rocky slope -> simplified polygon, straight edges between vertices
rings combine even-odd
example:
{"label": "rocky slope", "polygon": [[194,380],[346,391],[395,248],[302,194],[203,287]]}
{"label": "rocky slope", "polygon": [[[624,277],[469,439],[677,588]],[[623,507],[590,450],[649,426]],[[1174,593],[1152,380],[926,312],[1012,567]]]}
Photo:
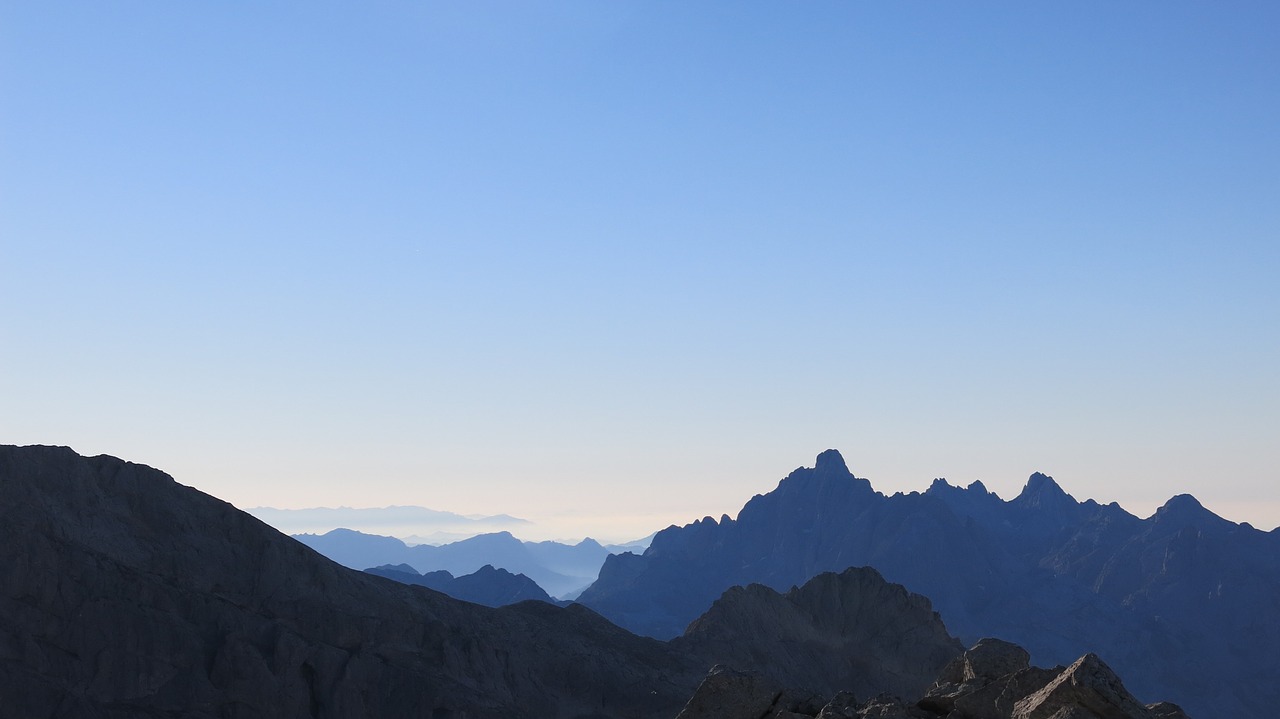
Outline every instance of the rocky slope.
{"label": "rocky slope", "polygon": [[736,669],[760,672],[793,691],[828,696],[844,689],[863,695],[887,692],[910,697],[922,693],[941,669],[964,649],[948,632],[927,598],[907,592],[901,585],[887,583],[873,568],[852,568],[840,573],[824,573],[782,595],[760,584],[730,588],[672,644],[701,657],[704,664],[726,664]]}
{"label": "rocky slope", "polygon": [[1087,654],[1068,666],[1045,669],[1030,666],[1026,650],[1001,640],[985,639],[947,664],[934,684],[917,700],[907,702],[896,696],[881,693],[861,701],[856,693],[844,691],[827,698],[793,690],[762,673],[738,671],[722,664],[712,669],[676,719],[985,719],[1189,719],[1179,706],[1165,702],[1143,705],[1127,691],[1119,677],[1096,655]]}
{"label": "rocky slope", "polygon": [[634,636],[579,605],[564,610],[539,601],[492,609],[341,567],[225,503],[180,485],[158,470],[108,457],[82,458],[64,447],[0,447],[0,692],[6,717],[331,717],[430,716],[437,718],[671,717],[692,691],[706,667],[660,642]]}
{"label": "rocky slope", "polygon": [[1266,716],[1280,698],[1280,628],[1280,532],[1266,533],[1218,518],[1187,496],[1175,497],[1148,520],[1132,516],[1118,506],[1076,501],[1046,475],[1035,474],[1017,499],[1005,502],[977,483],[964,490],[937,481],[926,493],[884,496],[850,473],[837,451],[821,453],[814,467],[795,470],[771,493],[751,498],[736,518],[708,519],[658,533],[644,555],[611,555],[596,582],[578,599],[626,628],[660,638],[676,637],[729,586],[759,583],[781,591],[824,572],[865,565],[876,567],[886,578],[930,598],[949,628],[967,641],[996,635],[1026,646],[1039,663],[1066,664],[1092,651],[1107,657],[1141,697],[1169,697],[1199,717]]}

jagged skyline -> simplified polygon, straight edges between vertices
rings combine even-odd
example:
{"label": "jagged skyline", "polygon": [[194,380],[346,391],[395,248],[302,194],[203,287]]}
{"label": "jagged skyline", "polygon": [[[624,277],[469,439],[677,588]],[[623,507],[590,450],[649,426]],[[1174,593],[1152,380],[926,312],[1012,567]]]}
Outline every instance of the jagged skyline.
{"label": "jagged skyline", "polygon": [[1216,513],[1269,530],[1280,524],[1280,282],[1280,41],[1280,7],[1268,2],[1028,5],[568,3],[522,7],[490,5],[265,6],[72,5],[56,2],[1,5],[0,298],[0,440],[141,459],[241,507],[418,505],[465,514],[509,514],[533,520],[553,537],[631,540],[664,526],[731,511],[824,448],[841,448],[854,472],[885,493],[923,491],[936,476],[1014,496],[1033,471],[1048,473],[1077,498],[1116,502],[1143,517],[1174,495],[1190,492]]}

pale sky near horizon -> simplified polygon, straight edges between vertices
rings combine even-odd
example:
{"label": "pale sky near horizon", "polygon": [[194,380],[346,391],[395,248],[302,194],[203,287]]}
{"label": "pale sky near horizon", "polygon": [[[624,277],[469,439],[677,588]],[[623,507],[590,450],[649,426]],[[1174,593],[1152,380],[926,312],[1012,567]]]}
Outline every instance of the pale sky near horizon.
{"label": "pale sky near horizon", "polygon": [[831,446],[881,492],[924,490],[935,476],[1015,496],[1031,471],[1051,473],[1067,491],[1147,515],[1173,494],[1192,493],[1218,514],[1268,530],[1280,524],[1280,11],[1276,2],[890,3],[487,2],[3,3],[0,16],[0,443],[61,444],[149,464],[241,507],[420,505],[459,513],[510,514],[535,520],[548,536],[630,540],[669,524],[728,513]]}

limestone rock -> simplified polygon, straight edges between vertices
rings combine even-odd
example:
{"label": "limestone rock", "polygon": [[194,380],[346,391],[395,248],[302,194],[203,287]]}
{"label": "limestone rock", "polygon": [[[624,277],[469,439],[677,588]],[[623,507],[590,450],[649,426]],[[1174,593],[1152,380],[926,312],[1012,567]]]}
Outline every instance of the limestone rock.
{"label": "limestone rock", "polygon": [[1146,706],[1150,713],[1151,719],[1190,719],[1180,706],[1169,702],[1157,702]]}
{"label": "limestone rock", "polygon": [[774,715],[784,690],[779,684],[757,672],[742,672],[720,664],[712,668],[676,719],[757,719]]}
{"label": "limestone rock", "polygon": [[854,694],[848,691],[841,691],[836,694],[820,711],[817,715],[817,719],[855,719],[858,715],[859,705]]}
{"label": "limestone rock", "polygon": [[1080,658],[1046,686],[1016,703],[1012,715],[1012,719],[1052,719],[1064,710],[1088,710],[1087,716],[1095,716],[1099,719],[1146,719],[1150,714],[1147,708],[1136,700],[1124,687],[1119,677],[1092,652]]}

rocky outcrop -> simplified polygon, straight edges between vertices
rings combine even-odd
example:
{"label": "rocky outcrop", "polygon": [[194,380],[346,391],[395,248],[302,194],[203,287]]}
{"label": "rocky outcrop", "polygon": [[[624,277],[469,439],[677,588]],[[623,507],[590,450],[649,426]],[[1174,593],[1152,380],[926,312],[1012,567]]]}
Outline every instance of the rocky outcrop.
{"label": "rocky outcrop", "polygon": [[1264,532],[1219,518],[1188,495],[1177,495],[1151,517],[1141,520],[1115,505],[1076,500],[1046,474],[1034,473],[1018,497],[1006,502],[976,482],[962,489],[938,479],[927,492],[884,496],[850,473],[838,453],[829,450],[810,468],[797,468],[771,492],[750,499],[735,518],[710,518],[659,532],[644,555],[614,555],[602,567],[599,579],[578,600],[637,633],[663,638],[678,636],[729,587],[758,583],[782,592],[824,572],[839,572],[850,566],[873,566],[888,580],[929,598],[952,632],[970,644],[983,636],[1000,636],[1025,647],[1038,664],[1068,664],[1090,651],[1108,658],[1140,697],[1167,696],[1201,717],[1268,716],[1280,702],[1280,623],[1266,619],[1280,614],[1280,532]]}
{"label": "rocky outcrop", "polygon": [[755,719],[772,716],[781,709],[778,705],[785,694],[780,684],[757,673],[737,671],[717,664],[711,670],[676,719]]}
{"label": "rocky outcrop", "polygon": [[1188,719],[1178,706],[1164,702],[1144,707],[1127,691],[1115,673],[1094,654],[1085,655],[1070,666],[1045,669],[1029,666],[1025,649],[1001,640],[985,639],[947,664],[926,694],[917,701],[906,701],[892,694],[880,694],[860,703],[853,694],[843,691],[825,702],[812,699],[797,701],[794,694],[764,675],[739,672],[720,665],[707,676],[678,719],[725,719],[770,717],[774,719],[1045,719]]}
{"label": "rocky outcrop", "polygon": [[901,585],[890,584],[872,568],[851,568],[841,573],[824,573],[782,595],[760,584],[729,589],[672,644],[709,662],[759,672],[782,686],[828,696],[845,689],[864,696],[887,692],[908,696],[921,694],[948,662],[962,653],[964,647],[949,634],[927,598],[907,592]]}

